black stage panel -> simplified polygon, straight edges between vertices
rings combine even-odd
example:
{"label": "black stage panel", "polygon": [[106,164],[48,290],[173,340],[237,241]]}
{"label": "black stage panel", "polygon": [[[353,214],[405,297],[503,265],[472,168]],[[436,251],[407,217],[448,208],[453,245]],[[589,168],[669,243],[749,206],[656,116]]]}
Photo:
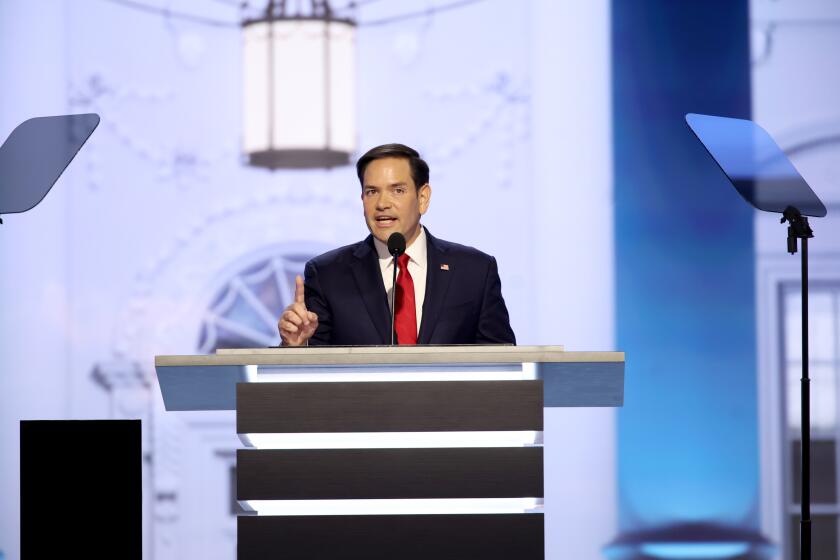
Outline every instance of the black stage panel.
{"label": "black stage panel", "polygon": [[20,421],[21,560],[51,558],[62,557],[66,558],[140,560],[142,535],[141,518],[141,420],[53,421]]}
{"label": "black stage panel", "polygon": [[484,515],[403,515],[337,516],[239,516],[238,521],[238,560],[357,560],[544,560],[543,514],[488,514]]}
{"label": "black stage panel", "polygon": [[237,496],[238,500],[358,499],[498,498],[543,497],[543,449],[539,447],[499,448],[365,449],[291,450],[268,450],[242,449],[237,451]]}

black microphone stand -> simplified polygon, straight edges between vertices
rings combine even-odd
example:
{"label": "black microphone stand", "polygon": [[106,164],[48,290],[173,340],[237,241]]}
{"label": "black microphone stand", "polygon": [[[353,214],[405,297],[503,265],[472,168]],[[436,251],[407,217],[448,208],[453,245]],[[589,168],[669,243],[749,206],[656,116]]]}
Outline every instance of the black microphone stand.
{"label": "black microphone stand", "polygon": [[801,263],[802,363],[801,392],[801,468],[802,474],[800,536],[800,560],[811,560],[810,478],[810,411],[808,331],[808,239],[813,237],[813,232],[809,225],[807,217],[803,216],[797,208],[789,205],[784,211],[781,223],[788,222],[787,250],[791,254],[797,253],[797,239],[801,239]]}
{"label": "black microphone stand", "polygon": [[389,252],[393,258],[393,265],[392,288],[390,302],[391,312],[390,329],[391,327],[390,344],[392,347],[398,342],[395,331],[395,301],[397,286],[397,275],[398,257],[405,253],[406,247],[406,241],[404,236],[398,232],[394,232],[388,237],[387,247]]}
{"label": "black microphone stand", "polygon": [[393,346],[396,344],[395,327],[395,298],[397,286],[396,281],[397,277],[398,253],[394,251],[393,258],[393,276],[390,307],[391,315],[391,319],[390,323],[391,329],[390,345]]}

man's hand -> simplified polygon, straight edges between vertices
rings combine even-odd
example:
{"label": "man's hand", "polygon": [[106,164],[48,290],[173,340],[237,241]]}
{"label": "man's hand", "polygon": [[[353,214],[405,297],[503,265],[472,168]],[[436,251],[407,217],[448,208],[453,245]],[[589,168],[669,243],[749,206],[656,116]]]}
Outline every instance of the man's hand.
{"label": "man's hand", "polygon": [[318,326],[318,318],[316,314],[307,310],[304,299],[304,285],[302,277],[298,275],[295,281],[295,291],[294,302],[285,308],[278,322],[279,332],[284,346],[300,346],[305,345],[315,332]]}

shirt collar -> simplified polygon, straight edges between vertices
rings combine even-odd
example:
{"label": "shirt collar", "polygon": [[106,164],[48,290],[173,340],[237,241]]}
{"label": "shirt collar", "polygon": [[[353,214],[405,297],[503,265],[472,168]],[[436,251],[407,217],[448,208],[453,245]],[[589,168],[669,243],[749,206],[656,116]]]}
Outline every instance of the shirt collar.
{"label": "shirt collar", "polygon": [[[406,252],[412,261],[425,268],[427,252],[427,241],[425,228],[421,225],[421,231],[415,240],[407,247]],[[374,237],[374,243],[379,259],[383,259],[394,260],[388,251],[387,244]]]}

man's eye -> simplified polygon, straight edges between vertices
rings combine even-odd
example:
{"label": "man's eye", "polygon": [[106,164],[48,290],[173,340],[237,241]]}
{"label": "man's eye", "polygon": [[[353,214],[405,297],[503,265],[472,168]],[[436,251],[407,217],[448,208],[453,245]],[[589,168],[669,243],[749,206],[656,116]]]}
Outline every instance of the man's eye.
{"label": "man's eye", "polygon": [[376,193],[375,192],[373,189],[369,189],[365,191],[365,195],[368,196],[370,196]]}
{"label": "man's eye", "polygon": [[395,189],[395,193],[399,194],[403,194],[405,193],[405,189],[400,187]]}

